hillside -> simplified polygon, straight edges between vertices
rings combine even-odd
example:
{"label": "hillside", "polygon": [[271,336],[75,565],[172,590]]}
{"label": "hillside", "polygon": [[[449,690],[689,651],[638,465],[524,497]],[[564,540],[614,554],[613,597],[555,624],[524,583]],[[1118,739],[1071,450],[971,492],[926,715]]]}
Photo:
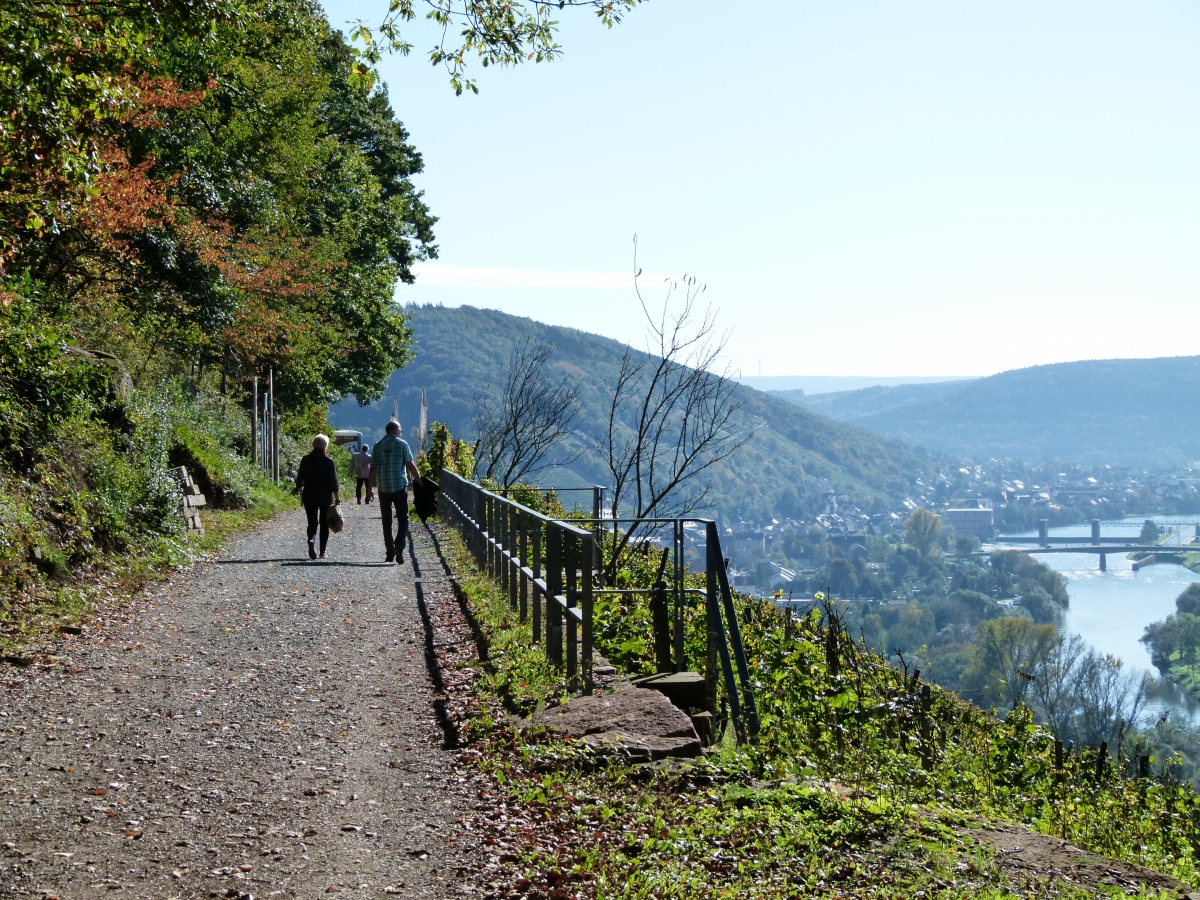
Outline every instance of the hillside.
{"label": "hillside", "polygon": [[[473,435],[474,397],[479,385],[501,383],[511,346],[529,334],[552,343],[558,348],[553,360],[565,377],[583,378],[583,411],[571,450],[582,454],[571,468],[593,483],[605,483],[604,472],[592,449],[605,419],[606,385],[613,382],[626,346],[609,338],[540,323],[490,309],[407,306],[417,346],[415,361],[392,375],[381,400],[365,407],[348,400],[330,408],[329,418],[336,427],[361,429],[372,439],[379,437],[397,399],[406,435],[411,435],[419,416],[422,385],[429,398],[429,419],[447,422],[456,434]],[[822,478],[864,508],[891,506],[913,491],[914,480],[927,476],[932,461],[898,442],[823,417],[769,395],[739,385],[736,396],[745,404],[738,417],[739,429],[756,431],[752,440],[714,478],[715,505],[724,514],[745,516],[794,515],[820,508]]]}
{"label": "hillside", "polygon": [[850,392],[873,387],[890,387],[969,380],[967,376],[791,376],[751,376],[743,375],[737,380],[746,386],[768,393],[790,393],[796,395],[813,395]]}
{"label": "hillside", "polygon": [[896,412],[935,398],[941,397],[960,389],[966,383],[962,379],[944,382],[897,385],[874,385],[861,388],[816,394],[808,393],[803,390],[771,390],[769,394],[801,406],[819,414],[849,423],[855,423],[864,418],[884,412]]}
{"label": "hillside", "polygon": [[1154,468],[1189,464],[1200,456],[1200,356],[1147,359],[1094,360],[1046,365],[1015,370],[971,381],[882,387],[820,395],[774,394],[814,412],[935,451],[978,459],[1011,457],[1029,462],[1058,461]]}

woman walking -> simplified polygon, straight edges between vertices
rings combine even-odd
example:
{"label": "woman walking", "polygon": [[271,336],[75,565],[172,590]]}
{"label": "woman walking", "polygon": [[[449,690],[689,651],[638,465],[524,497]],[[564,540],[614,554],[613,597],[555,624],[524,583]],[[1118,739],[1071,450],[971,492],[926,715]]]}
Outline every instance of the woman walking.
{"label": "woman walking", "polygon": [[320,558],[328,558],[326,548],[329,534],[328,513],[331,505],[340,501],[340,489],[333,460],[327,454],[329,438],[320,433],[313,439],[313,451],[301,459],[295,482],[307,515],[307,538],[309,559],[317,559],[317,553],[314,540],[319,528]]}

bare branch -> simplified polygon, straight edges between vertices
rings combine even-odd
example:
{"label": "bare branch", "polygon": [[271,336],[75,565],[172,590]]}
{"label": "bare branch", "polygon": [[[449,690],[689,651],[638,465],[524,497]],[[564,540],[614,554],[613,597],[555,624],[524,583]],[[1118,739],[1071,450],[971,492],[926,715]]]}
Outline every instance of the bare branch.
{"label": "bare branch", "polygon": [[550,450],[571,433],[579,410],[579,382],[568,377],[555,384],[546,370],[555,347],[528,337],[514,346],[510,358],[505,385],[498,400],[493,397],[490,386],[476,395],[476,422],[478,437],[476,470],[485,478],[493,478],[506,488],[551,464],[547,459]]}
{"label": "bare branch", "polygon": [[[690,275],[678,282],[667,280],[662,308],[653,311],[642,295],[637,265],[635,236],[634,288],[647,320],[647,344],[645,354],[626,353],[612,391],[606,433],[595,442],[613,483],[611,510],[614,517],[622,513],[637,518],[684,515],[706,508],[713,485],[700,477],[728,458],[747,442],[753,432],[736,433],[732,424],[743,403],[734,398],[735,385],[726,372],[713,372],[729,336],[716,331],[716,313],[710,308],[698,309],[698,300],[706,287]],[[613,566],[637,529],[627,530],[614,555]]]}

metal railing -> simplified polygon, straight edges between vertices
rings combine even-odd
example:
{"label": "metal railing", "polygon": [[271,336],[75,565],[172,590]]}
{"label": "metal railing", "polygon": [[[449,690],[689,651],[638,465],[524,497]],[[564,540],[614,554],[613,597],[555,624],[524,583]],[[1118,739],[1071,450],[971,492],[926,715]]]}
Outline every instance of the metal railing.
{"label": "metal railing", "polygon": [[[442,472],[440,502],[443,517],[459,529],[469,550],[489,577],[498,582],[522,622],[531,622],[534,642],[543,643],[550,662],[565,670],[570,687],[592,695],[593,624],[594,602],[597,593],[647,593],[664,605],[674,593],[673,661],[659,657],[659,671],[685,672],[684,611],[688,595],[703,595],[706,615],[705,678],[709,712],[716,712],[718,676],[723,676],[732,724],[739,744],[756,738],[759,724],[749,671],[715,521],[704,519],[584,520],[558,521],[449,472]],[[650,587],[619,590],[597,586],[594,581],[601,581],[599,536],[602,528],[636,523],[638,527],[671,525],[675,563],[669,589],[664,581]],[[706,587],[702,589],[684,587],[684,521],[705,527]]]}

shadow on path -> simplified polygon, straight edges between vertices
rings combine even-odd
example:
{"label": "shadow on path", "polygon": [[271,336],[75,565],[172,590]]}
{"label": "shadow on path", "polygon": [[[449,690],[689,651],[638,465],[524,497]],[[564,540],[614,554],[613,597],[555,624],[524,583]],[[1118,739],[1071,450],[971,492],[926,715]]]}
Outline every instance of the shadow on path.
{"label": "shadow on path", "polygon": [[393,563],[381,562],[360,562],[342,561],[331,559],[320,560],[322,559],[310,560],[301,558],[290,557],[286,558],[238,559],[213,560],[217,565],[227,565],[278,564],[282,566],[332,566],[366,568],[392,567]]}
{"label": "shadow on path", "polygon": [[489,652],[489,646],[487,638],[469,605],[444,555],[441,544],[436,534],[426,523],[424,528],[432,542],[439,561],[444,572],[452,587],[457,604],[471,632],[480,661],[490,669]]}
{"label": "shadow on path", "polygon": [[408,534],[409,553],[413,569],[415,593],[420,617],[423,625],[426,667],[437,696],[432,705],[439,727],[443,733],[443,749],[456,749],[460,744],[460,738],[457,726],[449,717],[446,701],[446,690],[436,652],[434,626],[427,607],[420,566],[410,530]]}

